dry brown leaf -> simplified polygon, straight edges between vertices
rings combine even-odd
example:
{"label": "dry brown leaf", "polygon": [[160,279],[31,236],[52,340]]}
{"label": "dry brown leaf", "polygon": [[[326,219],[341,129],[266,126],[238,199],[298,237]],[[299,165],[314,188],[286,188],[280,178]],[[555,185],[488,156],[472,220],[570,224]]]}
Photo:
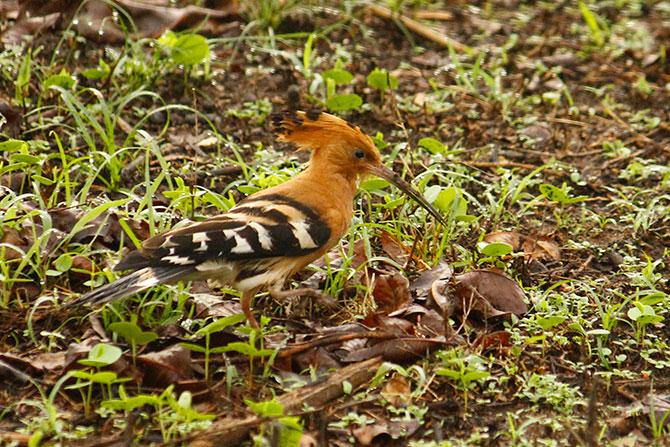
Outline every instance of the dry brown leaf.
{"label": "dry brown leaf", "polygon": [[409,290],[409,282],[405,276],[398,272],[391,275],[381,275],[375,278],[374,288],[372,293],[376,303],[378,312],[386,314],[393,312],[410,304],[412,300]]}
{"label": "dry brown leaf", "polygon": [[137,356],[137,365],[143,374],[142,384],[146,386],[150,386],[162,388],[182,380],[186,380],[192,378],[191,351],[181,345],[175,344],[161,351],[144,354]]}
{"label": "dry brown leaf", "polygon": [[370,328],[376,328],[388,333],[402,335],[414,335],[414,324],[411,322],[405,319],[393,317],[377,313],[370,313],[360,322]]}
{"label": "dry brown leaf", "polygon": [[481,334],[472,345],[479,347],[484,351],[494,350],[496,352],[500,355],[506,354],[511,344],[510,340],[511,334],[506,331],[494,331],[496,332]]}
{"label": "dry brown leaf", "polygon": [[384,230],[382,230],[380,234],[380,238],[382,249],[390,258],[400,265],[406,264],[410,254],[410,249],[402,244],[397,238],[390,233]]}
{"label": "dry brown leaf", "polygon": [[342,365],[335,357],[333,353],[322,347],[316,347],[305,352],[296,354],[292,359],[292,363],[287,370],[304,371],[314,368],[316,370],[340,369]]}
{"label": "dry brown leaf", "polygon": [[38,370],[49,371],[60,371],[64,368],[65,364],[65,351],[61,351],[55,352],[40,353],[36,355],[29,360],[32,366]]}
{"label": "dry brown leaf", "polygon": [[455,277],[456,283],[454,293],[459,298],[456,302],[460,301],[466,306],[471,306],[476,310],[483,314],[484,318],[499,316],[505,313],[512,313],[518,315],[524,314],[528,309],[525,303],[525,294],[519,285],[513,280],[498,272],[483,270],[475,270]]}
{"label": "dry brown leaf", "polygon": [[[81,1],[72,1],[58,0],[46,2],[39,0],[23,1],[15,25],[2,35],[2,41],[6,43],[18,43],[25,38],[32,37],[63,20],[69,20],[78,12],[75,28],[80,34],[91,40],[107,43],[122,43],[127,36],[113,18],[113,8],[104,0],[91,0],[86,2],[79,8]],[[114,4],[129,14],[140,37],[158,37],[166,30],[183,29],[199,25],[199,32],[220,35],[240,26],[236,23],[224,23],[238,20],[238,2],[232,0],[216,9],[204,8],[191,5],[181,8],[173,7],[170,2],[152,3],[131,0],[116,0]]]}
{"label": "dry brown leaf", "polygon": [[5,261],[13,260],[23,258],[23,252],[28,251],[28,242],[16,229],[8,227],[2,227],[2,235],[0,238],[0,253]]}
{"label": "dry brown leaf", "polygon": [[541,236],[536,238],[532,237],[527,238],[523,245],[523,250],[526,257],[530,260],[550,260],[557,261],[561,260],[561,254],[560,247],[556,243],[546,236]]}
{"label": "dry brown leaf", "polygon": [[385,360],[398,363],[404,363],[414,361],[425,356],[429,352],[435,349],[443,348],[445,345],[445,340],[439,337],[430,339],[410,337],[405,337],[387,340],[384,340],[370,347],[361,349],[347,354],[342,360],[346,362],[356,362],[380,356]]}
{"label": "dry brown leaf", "polygon": [[440,280],[445,281],[449,281],[453,274],[453,269],[445,262],[441,261],[438,265],[431,269],[424,272],[410,284],[410,289],[419,300],[427,298],[435,281]]}
{"label": "dry brown leaf", "polygon": [[391,378],[384,382],[384,384],[380,393],[382,397],[392,405],[398,407],[408,402],[411,394],[411,388],[406,378],[398,374],[394,374]]}

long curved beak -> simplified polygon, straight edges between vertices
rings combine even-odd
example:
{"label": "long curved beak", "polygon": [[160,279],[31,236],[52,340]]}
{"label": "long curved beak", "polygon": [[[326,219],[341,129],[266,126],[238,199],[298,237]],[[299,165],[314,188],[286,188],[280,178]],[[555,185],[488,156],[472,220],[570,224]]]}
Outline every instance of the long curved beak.
{"label": "long curved beak", "polygon": [[448,226],[446,221],[442,215],[424,198],[424,196],[415,189],[407,182],[400,177],[397,173],[384,166],[373,166],[369,169],[371,173],[380,177],[388,181],[393,184],[399,189],[418,203],[444,226]]}

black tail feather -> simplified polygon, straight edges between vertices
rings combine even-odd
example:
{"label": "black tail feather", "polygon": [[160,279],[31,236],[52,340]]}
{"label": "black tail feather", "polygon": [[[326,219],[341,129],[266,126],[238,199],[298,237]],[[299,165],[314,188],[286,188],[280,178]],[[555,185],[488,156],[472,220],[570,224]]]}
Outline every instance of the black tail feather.
{"label": "black tail feather", "polygon": [[164,284],[174,282],[184,278],[195,271],[193,267],[177,267],[170,266],[166,267],[146,267],[124,276],[109,284],[102,286],[87,293],[74,300],[65,303],[64,306],[69,307],[78,306],[82,304],[88,304],[92,306],[97,306],[117,300],[148,289],[158,284]]}

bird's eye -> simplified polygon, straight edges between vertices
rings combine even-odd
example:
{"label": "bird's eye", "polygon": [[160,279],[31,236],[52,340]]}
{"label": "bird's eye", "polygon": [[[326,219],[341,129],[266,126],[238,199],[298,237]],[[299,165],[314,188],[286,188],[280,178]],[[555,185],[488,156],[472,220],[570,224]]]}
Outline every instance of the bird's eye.
{"label": "bird's eye", "polygon": [[365,156],[365,152],[361,149],[357,149],[354,154],[358,159],[363,159]]}

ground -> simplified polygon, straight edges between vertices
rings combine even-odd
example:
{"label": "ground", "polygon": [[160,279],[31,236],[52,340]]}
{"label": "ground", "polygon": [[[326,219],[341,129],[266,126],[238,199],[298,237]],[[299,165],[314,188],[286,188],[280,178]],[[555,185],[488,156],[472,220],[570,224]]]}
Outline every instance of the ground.
{"label": "ground", "polygon": [[[201,13],[175,1],[168,9],[103,18],[105,9],[71,9],[74,2],[53,2],[49,11],[30,1],[0,5],[0,260],[0,440],[6,445],[411,445],[415,446],[668,445],[670,429],[669,263],[670,246],[670,68],[665,54],[670,40],[670,2],[650,0],[559,2],[501,0],[480,2],[395,1],[383,6],[349,2],[202,2],[220,13]],[[289,179],[310,156],[274,139],[269,114],[294,109],[329,110],[373,135],[387,165],[403,175],[446,217],[445,227],[387,183],[369,178],[362,183],[350,232],[328,256],[294,278],[291,285],[318,289],[338,301],[335,310],[303,298],[281,303],[259,295],[254,307],[263,327],[256,332],[242,322],[237,292],[202,283],[162,286],[101,309],[67,308],[62,304],[116,277],[115,262],[150,235],[223,212],[250,193]]]}

